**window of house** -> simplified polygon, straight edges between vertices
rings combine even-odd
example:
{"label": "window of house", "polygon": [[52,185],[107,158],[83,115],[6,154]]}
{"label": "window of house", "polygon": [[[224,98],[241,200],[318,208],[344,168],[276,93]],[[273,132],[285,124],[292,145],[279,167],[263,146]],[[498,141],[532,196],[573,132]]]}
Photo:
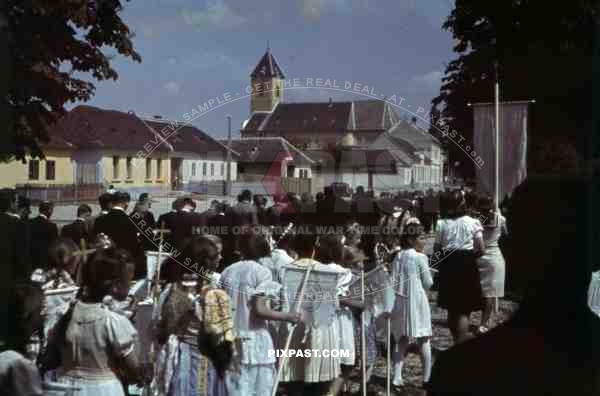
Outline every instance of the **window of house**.
{"label": "window of house", "polygon": [[127,157],[126,160],[126,177],[127,179],[131,179],[133,178],[132,169],[132,159],[131,157]]}
{"label": "window of house", "polygon": [[211,164],[210,171],[210,176],[214,176],[214,164]]}
{"label": "window of house", "polygon": [[278,84],[276,87],[276,97],[279,98],[280,96],[280,88]]}
{"label": "window of house", "polygon": [[196,176],[196,163],[192,163],[191,166],[191,176],[194,177]]}
{"label": "window of house", "polygon": [[118,156],[114,156],[112,161],[113,163],[113,179],[119,179],[119,158]]}
{"label": "window of house", "polygon": [[204,163],[202,165],[202,170],[203,176],[206,176],[207,174],[207,165],[208,164]]}
{"label": "window of house", "polygon": [[39,160],[30,160],[29,163],[29,180],[38,180],[39,178]]}
{"label": "window of house", "polygon": [[152,177],[151,159],[149,158],[147,158],[146,161],[146,166],[145,164],[146,170],[146,179],[151,179]]}
{"label": "window of house", "polygon": [[321,176],[322,174],[322,166],[321,164],[317,164],[316,169],[315,167],[315,171],[317,176]]}
{"label": "window of house", "polygon": [[220,176],[224,176],[224,173],[225,165],[223,162],[220,167]]}
{"label": "window of house", "polygon": [[157,159],[157,179],[161,179],[162,177],[162,159]]}
{"label": "window of house", "polygon": [[51,160],[50,161],[46,161],[46,180],[55,180],[55,161]]}

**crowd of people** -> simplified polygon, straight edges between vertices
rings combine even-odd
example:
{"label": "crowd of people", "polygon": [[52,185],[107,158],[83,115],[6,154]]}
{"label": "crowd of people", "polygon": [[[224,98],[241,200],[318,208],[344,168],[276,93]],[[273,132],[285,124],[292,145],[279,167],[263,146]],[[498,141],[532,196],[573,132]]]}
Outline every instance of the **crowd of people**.
{"label": "crowd of people", "polygon": [[[111,191],[99,196],[101,212],[95,215],[88,204],[78,206],[76,221],[59,229],[52,221],[53,203],[39,203],[39,215],[30,221],[28,204],[11,190],[0,190],[0,224],[5,232],[0,248],[4,261],[0,275],[4,305],[1,312],[4,323],[0,337],[0,386],[4,395],[40,395],[49,389],[84,396],[127,395],[134,384],[153,395],[178,396],[269,395],[276,386],[280,395],[348,395],[352,373],[360,366],[368,383],[381,347],[381,323],[390,324],[392,355],[392,385],[402,389],[404,360],[413,344],[421,358],[423,387],[433,394],[496,394],[494,389],[482,393],[481,381],[468,382],[452,362],[464,362],[464,354],[474,354],[473,337],[483,343],[495,337],[520,337],[516,334],[498,333],[492,325],[495,308],[505,292],[505,259],[498,243],[512,223],[522,238],[534,229],[527,221],[508,221],[489,196],[459,189],[424,193],[374,194],[359,187],[350,200],[328,188],[315,196],[290,194],[275,196],[270,207],[267,198],[244,190],[234,205],[215,200],[205,212],[198,212],[192,196],[174,199],[171,212],[155,217],[151,210],[152,197],[142,193],[129,213],[130,197],[127,192]],[[282,295],[288,281],[283,272],[287,268],[336,273],[335,314],[327,323],[316,327],[306,324],[301,309],[290,309]],[[131,283],[149,277],[153,292],[140,298],[153,298],[151,365],[141,364],[135,322],[140,296],[132,293]],[[350,288],[368,272],[381,267],[387,273],[394,297],[381,308],[351,297]],[[562,188],[557,184],[540,184],[522,188],[511,201],[508,216],[532,216],[544,225],[548,201],[538,202],[545,187]],[[448,324],[455,346],[433,361],[431,341],[433,336],[429,289],[436,285],[438,306],[448,311]],[[173,247],[156,276],[147,273],[146,254],[167,245]],[[288,356],[285,360],[270,352],[286,348],[297,350],[345,350],[347,355]],[[59,306],[47,306],[47,294],[70,288],[77,290]],[[481,322],[472,330],[471,312],[482,311]],[[519,382],[510,378],[501,388],[509,393]],[[527,378],[528,387],[542,386],[543,378]],[[432,251],[425,248],[427,237],[435,240]],[[554,255],[543,255],[541,261],[554,262]],[[568,231],[561,240],[576,241]],[[597,325],[587,317],[588,330]],[[30,347],[37,336],[39,348]],[[532,205],[528,214],[523,205]]]}

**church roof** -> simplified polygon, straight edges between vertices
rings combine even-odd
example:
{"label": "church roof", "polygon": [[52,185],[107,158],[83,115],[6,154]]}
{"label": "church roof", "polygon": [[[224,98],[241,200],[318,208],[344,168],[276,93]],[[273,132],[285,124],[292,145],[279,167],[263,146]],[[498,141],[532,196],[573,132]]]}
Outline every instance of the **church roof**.
{"label": "church roof", "polygon": [[248,131],[260,131],[269,130],[293,132],[337,131],[356,130],[386,131],[399,121],[399,117],[390,104],[380,100],[359,100],[359,101],[279,103],[271,113],[254,112],[243,130]]}
{"label": "church roof", "polygon": [[315,163],[314,160],[291,144],[283,137],[258,137],[252,138],[232,139],[231,148],[240,154],[239,162],[266,163],[273,163],[279,155],[284,154],[293,158],[292,164],[297,165],[302,165],[309,166]]}
{"label": "church roof", "polygon": [[285,77],[275,58],[268,47],[265,53],[258,63],[253,71],[250,76],[253,78],[271,78],[275,77],[279,78],[284,79]]}
{"label": "church roof", "polygon": [[414,122],[409,122],[403,120],[393,127],[389,132],[392,137],[405,141],[419,150],[425,149],[429,149],[431,144],[441,145],[438,139],[431,135],[426,129],[418,127]]}

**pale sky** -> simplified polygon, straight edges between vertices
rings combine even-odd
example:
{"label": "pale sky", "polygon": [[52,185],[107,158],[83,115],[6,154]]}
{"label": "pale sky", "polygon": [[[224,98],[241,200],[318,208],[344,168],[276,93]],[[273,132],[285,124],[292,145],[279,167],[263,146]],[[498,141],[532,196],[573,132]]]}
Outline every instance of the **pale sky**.
{"label": "pale sky", "polygon": [[[422,107],[429,109],[431,99],[438,93],[445,65],[454,58],[451,35],[440,28],[452,5],[451,0],[133,0],[124,3],[123,19],[135,33],[134,44],[142,59],[142,64],[118,57],[113,61],[120,80],[97,83],[96,95],[88,104],[103,108],[134,112],[146,116],[158,114],[170,119],[183,120],[183,115],[210,99],[222,98],[224,93],[246,95],[245,89],[249,84],[249,75],[265,50],[268,39],[272,51],[288,79],[298,78],[304,82],[308,78],[336,79],[341,86],[346,81],[360,84],[385,97],[396,95],[405,99],[404,104],[414,108]],[[227,134],[226,114],[232,114],[234,137],[243,121],[249,117],[249,97],[229,103],[194,120],[193,125],[218,138]],[[290,102],[358,99],[365,98],[355,94],[324,89],[296,89],[284,92],[284,100]]]}

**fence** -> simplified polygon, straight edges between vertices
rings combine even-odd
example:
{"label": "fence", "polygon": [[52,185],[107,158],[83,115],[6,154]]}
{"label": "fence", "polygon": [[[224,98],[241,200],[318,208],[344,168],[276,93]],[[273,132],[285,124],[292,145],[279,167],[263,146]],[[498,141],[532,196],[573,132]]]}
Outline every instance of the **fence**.
{"label": "fence", "polygon": [[69,202],[96,201],[105,188],[102,184],[38,184],[32,185],[28,184],[16,185],[17,193],[28,198],[33,202],[47,201],[60,202]]}

